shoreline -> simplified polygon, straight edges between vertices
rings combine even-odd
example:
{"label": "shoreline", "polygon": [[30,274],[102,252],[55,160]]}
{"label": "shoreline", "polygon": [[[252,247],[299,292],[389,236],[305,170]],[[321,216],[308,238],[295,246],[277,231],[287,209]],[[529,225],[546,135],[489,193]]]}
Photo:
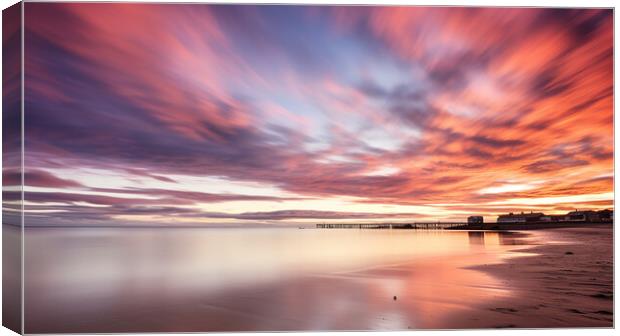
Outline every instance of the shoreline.
{"label": "shoreline", "polygon": [[613,228],[609,225],[594,225],[590,227],[557,228],[547,231],[539,231],[533,234],[533,246],[512,250],[511,253],[528,254],[511,256],[497,264],[483,264],[466,268],[489,274],[502,282],[504,286],[514,291],[514,296],[506,299],[499,299],[476,306],[464,316],[455,317],[452,324],[461,328],[566,328],[570,327],[591,328],[613,328]]}
{"label": "shoreline", "polygon": [[[133,285],[87,296],[79,293],[72,297],[73,290],[64,285],[60,288],[69,292],[40,301],[37,295],[27,297],[26,306],[29,318],[27,333],[110,332],[225,332],[330,331],[432,330],[498,328],[522,328],[613,327],[612,227],[587,227],[523,232],[514,231],[454,232],[447,235],[459,239],[442,241],[448,244],[464,244],[468,247],[459,253],[455,252],[424,255],[352,267],[328,269],[310,269],[277,277],[273,280],[231,283],[223,288],[207,288],[203,283],[175,290],[171,281],[159,281],[146,287],[138,281]],[[422,244],[425,240],[410,240],[410,244]],[[193,277],[205,280],[210,277]]]}

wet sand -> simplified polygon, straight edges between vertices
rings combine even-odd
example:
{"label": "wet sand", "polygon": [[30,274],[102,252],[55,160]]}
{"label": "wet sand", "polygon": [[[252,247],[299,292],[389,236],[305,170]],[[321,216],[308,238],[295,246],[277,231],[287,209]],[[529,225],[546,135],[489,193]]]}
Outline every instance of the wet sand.
{"label": "wet sand", "polygon": [[[426,256],[412,260],[337,271],[320,269],[268,281],[260,281],[260,273],[244,272],[245,280],[237,284],[216,273],[202,279],[231,284],[215,292],[206,290],[208,283],[178,289],[180,277],[171,282],[161,278],[161,272],[148,273],[148,282],[132,276],[133,282],[121,281],[100,295],[97,287],[65,287],[59,287],[62,292],[40,289],[37,295],[26,296],[26,331],[30,333],[107,332],[270,331],[374,330],[497,328],[613,327],[613,232],[611,226],[585,228],[568,228],[528,232],[481,232],[427,233],[426,241],[434,235],[462,238],[445,241],[446,245],[465,242],[468,249],[456,254]],[[392,243],[399,237],[411,242],[415,236],[386,235],[386,243]],[[158,259],[153,264],[175,266],[182,258],[175,257],[172,263],[164,263]],[[30,288],[49,285],[51,280],[33,282]],[[119,260],[115,257],[106,256],[105,260]],[[374,232],[357,232],[366,235]]]}
{"label": "wet sand", "polygon": [[[269,284],[237,288],[206,296],[198,295],[179,296],[139,295],[140,300],[119,300],[108,306],[89,307],[85,305],[53,312],[54,318],[49,318],[49,308],[29,306],[33,313],[25,326],[31,333],[50,332],[58,333],[119,332],[191,332],[296,331],[441,329],[454,327],[449,313],[464,315],[469,314],[472,302],[509,297],[509,292],[501,287],[499,282],[492,277],[481,272],[460,268],[466,263],[465,258],[454,257],[450,262],[440,258],[430,258],[422,262],[392,264],[338,273],[322,273]],[[473,326],[464,323],[460,328]]]}
{"label": "wet sand", "polygon": [[459,328],[468,327],[485,328],[489,327],[502,328],[524,328],[613,327],[613,231],[611,225],[601,225],[585,228],[563,228],[532,233],[538,245],[524,249],[519,249],[518,252],[533,253],[537,255],[511,258],[500,264],[474,266],[470,268],[483,271],[499,279],[506,288],[511,288],[514,294],[513,298],[486,303],[475,308],[465,316],[455,316],[451,327]]}

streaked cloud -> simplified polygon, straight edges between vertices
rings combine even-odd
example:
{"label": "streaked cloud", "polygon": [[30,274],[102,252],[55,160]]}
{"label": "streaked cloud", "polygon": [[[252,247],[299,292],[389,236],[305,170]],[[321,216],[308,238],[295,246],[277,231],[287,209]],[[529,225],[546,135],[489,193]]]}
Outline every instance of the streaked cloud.
{"label": "streaked cloud", "polygon": [[[606,9],[408,7],[201,5],[196,4],[30,3],[26,7],[26,165],[27,205],[40,224],[46,221],[109,223],[190,220],[224,212],[220,219],[262,222],[322,219],[354,220],[463,218],[471,212],[490,216],[521,207],[537,207],[551,213],[570,207],[613,207],[613,13]],[[10,164],[3,173],[7,181],[19,182]]]}

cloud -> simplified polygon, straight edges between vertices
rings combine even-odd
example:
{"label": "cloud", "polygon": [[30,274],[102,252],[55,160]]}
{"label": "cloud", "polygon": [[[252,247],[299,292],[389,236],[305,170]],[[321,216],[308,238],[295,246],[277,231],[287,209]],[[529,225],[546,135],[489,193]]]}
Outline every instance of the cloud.
{"label": "cloud", "polygon": [[371,213],[349,212],[318,211],[308,210],[282,210],[284,211],[262,212],[250,212],[238,214],[204,214],[198,215],[203,217],[218,218],[228,218],[248,220],[276,220],[299,219],[350,219],[403,218],[413,218],[420,214],[412,213],[403,213],[387,214]]}
{"label": "cloud", "polygon": [[[95,193],[79,192],[81,193],[69,192],[56,192],[26,191],[24,196],[26,201],[38,203],[89,203],[93,205],[105,206],[116,205],[188,205],[198,203],[213,203],[237,201],[272,201],[279,202],[289,200],[299,200],[302,198],[290,198],[270,196],[230,194],[217,194],[198,192],[179,191],[160,189],[129,189],[91,188]],[[19,192],[10,192],[6,194],[8,199],[18,199]],[[124,194],[131,195],[131,197],[113,196],[113,195]]]}
{"label": "cloud", "polygon": [[524,140],[510,139],[496,139],[484,136],[474,136],[470,139],[477,144],[490,147],[496,148],[500,148],[507,147],[512,148],[524,144],[525,142]]}
{"label": "cloud", "polygon": [[[242,201],[277,202],[352,196],[362,203],[393,205],[467,203],[482,207],[488,202],[531,197],[559,197],[581,192],[588,194],[610,192],[613,180],[592,180],[613,167],[613,53],[612,10],[598,9],[476,8],[349,6],[312,7],[296,6],[250,6],[33,3],[26,12],[26,154],[27,180],[31,186],[67,189],[56,198],[65,203],[83,202],[117,208],[114,213],[148,211],[137,206],[158,207],[161,214],[183,205]],[[226,180],[266,185],[290,196],[255,196],[233,191],[229,193],[187,192],[177,176],[200,178],[218,177]],[[50,175],[52,170],[94,168],[107,170],[143,184],[111,188],[102,180],[85,187],[66,176]],[[541,180],[555,181],[530,189],[484,194],[478,192],[503,185],[507,177],[526,183]],[[53,196],[28,192],[34,203],[52,202]],[[257,213],[246,204],[235,213]],[[391,166],[393,174],[371,174]],[[13,173],[5,172],[8,181],[16,181]],[[572,186],[569,175],[582,184]],[[107,219],[103,210],[90,209]],[[323,216],[320,208],[310,215]],[[124,201],[133,208],[119,208]]]}
{"label": "cloud", "polygon": [[[28,169],[30,170],[25,171],[23,175],[24,185],[27,186],[61,188],[81,187],[82,185],[75,181],[68,179],[60,178],[46,171]],[[21,170],[9,170],[5,169],[3,172],[3,183],[6,185],[21,185],[22,178],[22,174]]]}
{"label": "cloud", "polygon": [[202,192],[197,192],[174,190],[165,189],[147,188],[120,189],[106,188],[91,188],[92,191],[110,193],[121,194],[142,195],[148,197],[158,197],[170,200],[175,199],[181,201],[187,201],[191,203],[210,203],[236,201],[273,201],[302,200],[307,198],[293,197],[280,197],[274,196],[252,195],[228,194],[218,194]]}

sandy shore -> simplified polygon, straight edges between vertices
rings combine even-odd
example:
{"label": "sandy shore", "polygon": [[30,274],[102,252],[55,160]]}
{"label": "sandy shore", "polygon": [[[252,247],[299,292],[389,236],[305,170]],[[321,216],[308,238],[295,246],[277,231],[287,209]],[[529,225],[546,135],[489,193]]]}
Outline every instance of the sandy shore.
{"label": "sandy shore", "polygon": [[[145,280],[137,274],[115,286],[87,286],[77,292],[63,281],[57,291],[40,291],[40,295],[26,296],[26,332],[31,333],[105,332],[276,331],[447,329],[489,328],[609,327],[613,327],[613,229],[609,226],[569,228],[522,232],[431,232],[437,235],[445,235],[445,254],[433,254],[391,263],[384,263],[335,271],[321,268],[260,283],[257,273],[246,272],[249,281],[212,291],[199,283],[188,289],[179,285],[178,280],[164,281],[158,271]],[[450,244],[462,244],[468,248],[458,253],[449,252]],[[224,278],[192,277],[196,280],[223,282]],[[41,281],[31,283],[31,290],[41,286]],[[410,241],[416,242],[411,231]],[[154,265],[163,264],[158,258]],[[122,253],[123,260],[130,254]]]}
{"label": "sandy shore", "polygon": [[504,286],[513,290],[514,295],[511,299],[498,300],[476,307],[469,313],[460,317],[455,317],[447,327],[464,328],[472,327],[477,328],[512,328],[613,327],[613,231],[611,225],[601,225],[596,227],[580,228],[566,228],[542,231],[533,233],[535,246],[517,251],[537,254],[532,256],[525,256],[507,259],[504,263],[471,267],[473,269],[485,272],[501,280]]}

